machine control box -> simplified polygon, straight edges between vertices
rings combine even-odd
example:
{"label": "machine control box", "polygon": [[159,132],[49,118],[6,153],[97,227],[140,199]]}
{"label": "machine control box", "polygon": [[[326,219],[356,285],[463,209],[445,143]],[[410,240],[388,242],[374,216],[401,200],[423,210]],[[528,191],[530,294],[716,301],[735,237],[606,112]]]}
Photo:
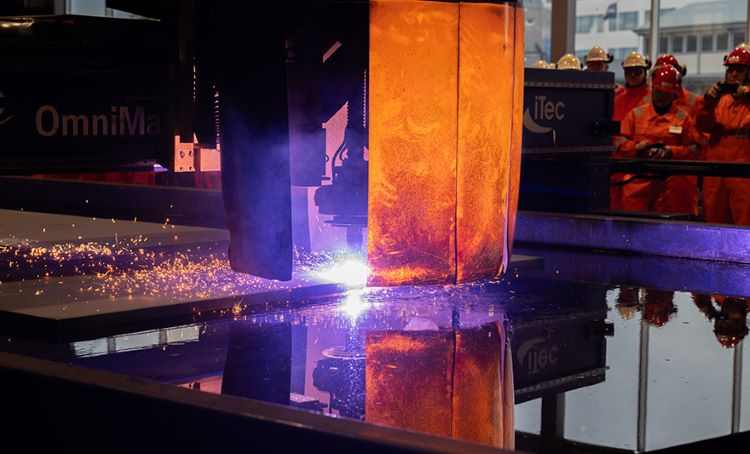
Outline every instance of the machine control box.
{"label": "machine control box", "polygon": [[525,73],[521,178],[519,208],[523,210],[583,212],[608,208],[609,202],[610,156],[613,150],[612,136],[619,132],[619,123],[611,121],[614,105],[614,74],[526,68]]}

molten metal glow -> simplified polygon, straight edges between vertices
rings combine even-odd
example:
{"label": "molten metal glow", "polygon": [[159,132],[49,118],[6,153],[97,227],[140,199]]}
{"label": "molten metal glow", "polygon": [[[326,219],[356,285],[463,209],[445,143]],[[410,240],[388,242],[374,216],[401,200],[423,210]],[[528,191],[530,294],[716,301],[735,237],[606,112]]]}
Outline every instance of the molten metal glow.
{"label": "molten metal glow", "polygon": [[511,139],[511,151],[509,157],[509,188],[507,226],[506,231],[507,235],[506,240],[508,246],[502,267],[507,268],[508,261],[511,255],[516,221],[520,182],[522,135],[523,129],[522,117],[523,113],[524,65],[524,29],[525,23],[523,13],[523,8],[516,8],[514,43],[515,47],[513,109],[513,119]]}
{"label": "molten metal glow", "polygon": [[368,212],[368,248],[372,285],[392,285],[414,283],[457,283],[495,276],[503,270],[511,239],[508,230],[515,216],[517,183],[513,183],[520,158],[514,118],[520,111],[516,105],[521,103],[523,55],[523,36],[516,36],[523,25],[518,8],[511,5],[450,2],[372,1],[370,21],[370,156]]}
{"label": "molten metal glow", "polygon": [[371,2],[370,29],[370,126],[369,133],[370,155],[368,205],[368,253],[372,274],[370,284],[387,285],[415,282],[445,283],[455,281],[456,152],[458,40],[458,3],[401,1]]}
{"label": "molten metal glow", "polygon": [[366,264],[362,260],[351,258],[339,263],[333,263],[323,267],[315,273],[320,277],[327,281],[343,284],[348,287],[362,287],[366,284],[369,270]]}
{"label": "molten metal glow", "polygon": [[513,68],[514,60],[513,34],[514,6],[493,4],[461,3],[460,7],[458,144],[456,241],[457,245],[457,283],[494,277],[500,272],[507,246],[505,239],[508,209],[508,166],[511,144],[513,87],[512,77],[503,77],[509,68]]}

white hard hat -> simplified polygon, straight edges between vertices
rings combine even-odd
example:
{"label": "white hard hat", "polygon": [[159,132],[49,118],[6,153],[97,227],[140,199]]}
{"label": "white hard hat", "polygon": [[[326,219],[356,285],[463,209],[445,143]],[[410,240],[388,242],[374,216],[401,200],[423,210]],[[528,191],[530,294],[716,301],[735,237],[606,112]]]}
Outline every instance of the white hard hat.
{"label": "white hard hat", "polygon": [[593,62],[600,62],[611,63],[613,60],[613,56],[605,51],[606,50],[599,46],[593,46],[584,59],[586,63]]}
{"label": "white hard hat", "polygon": [[539,60],[537,61],[531,65],[532,68],[541,69],[555,69],[555,68],[554,64],[547,62],[543,60]]}
{"label": "white hard hat", "polygon": [[622,63],[623,68],[640,67],[648,69],[651,65],[651,62],[640,53],[636,51],[632,51],[625,57]]}
{"label": "white hard hat", "polygon": [[557,69],[562,70],[582,70],[582,65],[580,61],[574,54],[569,53],[564,55],[558,60],[557,65]]}

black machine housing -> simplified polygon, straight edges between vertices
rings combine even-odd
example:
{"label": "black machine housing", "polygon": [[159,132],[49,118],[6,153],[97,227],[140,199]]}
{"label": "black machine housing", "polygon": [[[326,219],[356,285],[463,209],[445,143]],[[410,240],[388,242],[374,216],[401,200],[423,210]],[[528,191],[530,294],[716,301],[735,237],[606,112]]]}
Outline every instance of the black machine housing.
{"label": "black machine housing", "polygon": [[619,133],[619,123],[611,121],[614,105],[614,74],[577,71],[551,70],[527,68],[525,74],[522,165],[519,208],[527,210],[582,212],[609,208],[610,156],[613,150],[612,136]]}

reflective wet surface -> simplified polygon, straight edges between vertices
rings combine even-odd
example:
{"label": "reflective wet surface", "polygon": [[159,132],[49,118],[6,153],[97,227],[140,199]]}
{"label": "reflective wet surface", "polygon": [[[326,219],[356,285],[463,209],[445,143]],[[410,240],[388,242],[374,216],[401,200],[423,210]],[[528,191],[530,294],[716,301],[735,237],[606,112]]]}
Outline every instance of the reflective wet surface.
{"label": "reflective wet surface", "polygon": [[645,452],[750,430],[749,361],[743,361],[749,302],[739,286],[721,285],[721,273],[739,273],[737,266],[697,279],[703,263],[582,254],[535,250],[523,252],[545,256],[544,267],[513,272],[498,281],[446,287],[373,288],[315,299],[234,307],[232,311],[195,314],[190,322],[127,333],[114,327],[110,335],[51,344],[29,336],[3,337],[2,350],[168,383],[197,390],[246,397],[331,415],[385,424],[512,448],[514,431],[519,436],[517,448],[534,449],[552,445],[527,442],[546,438]]}

